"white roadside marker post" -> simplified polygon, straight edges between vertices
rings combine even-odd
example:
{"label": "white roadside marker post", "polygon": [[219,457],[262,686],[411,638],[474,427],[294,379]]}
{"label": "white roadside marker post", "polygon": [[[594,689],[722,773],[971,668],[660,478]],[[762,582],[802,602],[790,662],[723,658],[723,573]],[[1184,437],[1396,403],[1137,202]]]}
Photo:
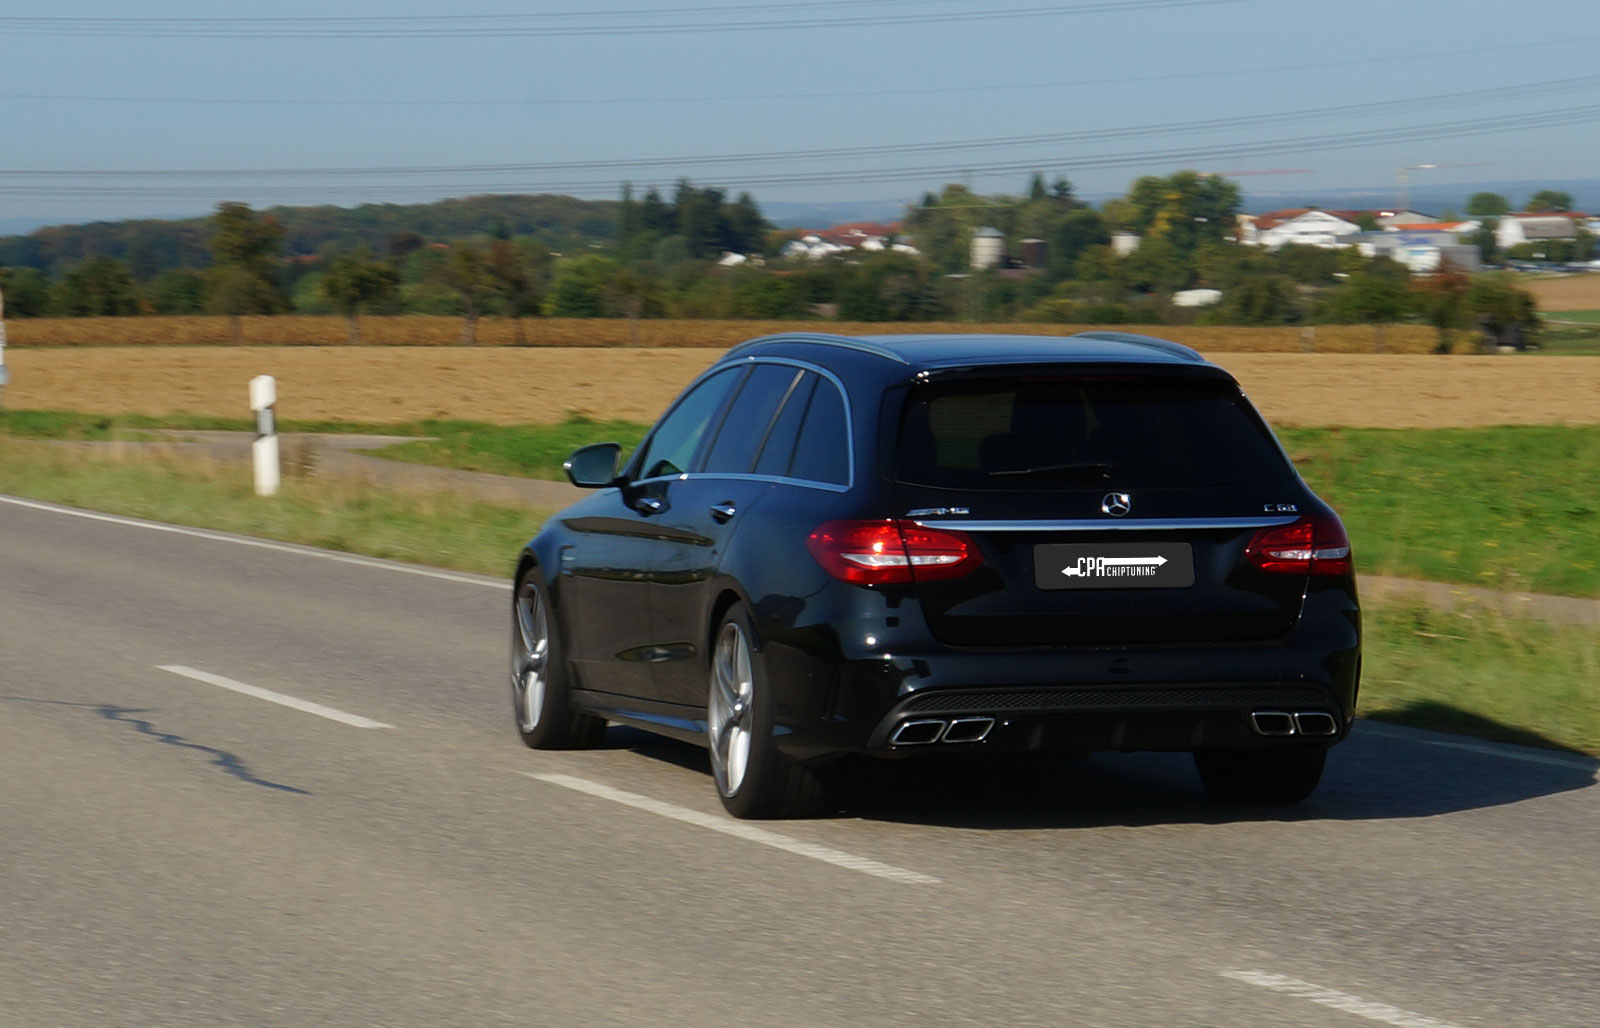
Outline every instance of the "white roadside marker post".
{"label": "white roadside marker post", "polygon": [[260,375],[251,379],[249,386],[250,406],[256,414],[257,434],[252,444],[255,491],[259,496],[271,496],[277,492],[280,482],[279,446],[273,411],[276,399],[275,379],[268,375]]}

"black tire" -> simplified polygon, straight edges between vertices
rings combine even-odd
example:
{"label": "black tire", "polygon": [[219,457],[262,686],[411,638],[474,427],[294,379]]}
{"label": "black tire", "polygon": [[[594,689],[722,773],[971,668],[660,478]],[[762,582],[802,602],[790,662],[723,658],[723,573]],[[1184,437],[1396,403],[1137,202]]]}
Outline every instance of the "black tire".
{"label": "black tire", "polygon": [[707,731],[714,780],[725,810],[741,819],[791,818],[818,814],[825,802],[824,786],[814,770],[794,762],[781,753],[774,742],[772,701],[763,659],[750,618],[742,604],[729,609],[714,633],[708,680]]}
{"label": "black tire", "polygon": [[1231,804],[1293,804],[1305,799],[1317,788],[1324,768],[1327,750],[1321,747],[1290,747],[1251,751],[1229,750],[1199,750],[1194,753],[1195,764],[1203,785],[1215,800]]}
{"label": "black tire", "polygon": [[559,648],[559,634],[551,617],[548,593],[531,566],[520,575],[515,585],[511,615],[510,680],[514,717],[519,736],[528,747],[538,749],[588,748],[597,744],[605,727],[605,720],[572,708],[567,671]]}

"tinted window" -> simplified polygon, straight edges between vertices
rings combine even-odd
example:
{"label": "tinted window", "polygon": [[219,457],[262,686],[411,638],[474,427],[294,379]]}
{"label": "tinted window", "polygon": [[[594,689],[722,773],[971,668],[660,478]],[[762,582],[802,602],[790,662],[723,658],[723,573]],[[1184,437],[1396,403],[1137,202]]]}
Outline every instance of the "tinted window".
{"label": "tinted window", "polygon": [[658,424],[644,445],[644,454],[637,464],[639,479],[679,474],[688,469],[714,417],[718,413],[727,394],[743,373],[743,369],[727,369],[707,378],[685,395],[679,402]]}
{"label": "tinted window", "polygon": [[707,457],[704,468],[705,472],[749,473],[755,461],[756,453],[766,435],[780,404],[784,400],[800,371],[790,365],[759,364],[753,368],[730,407]]}
{"label": "tinted window", "polygon": [[807,372],[791,393],[768,435],[755,469],[757,474],[783,477],[788,475],[801,425],[806,413],[811,395],[819,377],[813,373]]}
{"label": "tinted window", "polygon": [[806,413],[790,470],[791,477],[842,485],[848,484],[849,468],[849,437],[845,406],[836,386],[825,380],[819,380]]}
{"label": "tinted window", "polygon": [[938,385],[915,392],[904,417],[897,457],[897,478],[908,483],[963,489],[1054,489],[1091,487],[1108,482],[1156,488],[1198,488],[1286,481],[1292,473],[1268,432],[1230,384],[1208,379],[1140,377],[1079,379],[1036,377]]}

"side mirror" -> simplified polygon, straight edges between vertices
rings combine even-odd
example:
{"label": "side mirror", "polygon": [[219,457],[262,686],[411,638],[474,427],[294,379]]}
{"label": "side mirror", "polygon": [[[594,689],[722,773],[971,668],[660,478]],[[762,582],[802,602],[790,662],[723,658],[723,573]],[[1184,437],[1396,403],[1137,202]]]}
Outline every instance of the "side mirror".
{"label": "side mirror", "polygon": [[572,484],[584,488],[602,488],[616,483],[622,447],[613,441],[588,445],[575,451],[563,464],[564,471]]}

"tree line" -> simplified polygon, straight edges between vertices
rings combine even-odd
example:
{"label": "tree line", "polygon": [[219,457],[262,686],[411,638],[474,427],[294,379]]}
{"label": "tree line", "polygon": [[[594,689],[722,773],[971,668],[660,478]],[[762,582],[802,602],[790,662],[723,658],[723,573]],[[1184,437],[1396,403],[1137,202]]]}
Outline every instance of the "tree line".
{"label": "tree line", "polygon": [[[1112,324],[1207,323],[1261,325],[1420,320],[1438,327],[1444,347],[1458,330],[1476,328],[1497,339],[1525,337],[1538,327],[1531,299],[1508,280],[1491,276],[1416,276],[1384,257],[1363,258],[1353,250],[1290,246],[1271,252],[1233,242],[1241,202],[1237,184],[1218,176],[1183,171],[1135,180],[1125,195],[1094,206],[1078,198],[1069,180],[1035,175],[1017,195],[981,195],[959,184],[926,194],[906,211],[903,236],[916,250],[851,251],[820,260],[779,256],[793,234],[774,229],[751,196],[680,181],[670,195],[625,187],[620,199],[598,211],[566,198],[479,198],[426,207],[436,218],[408,222],[382,204],[346,213],[363,228],[355,234],[335,231],[335,208],[310,221],[227,202],[197,226],[174,222],[173,245],[186,264],[153,272],[133,257],[98,254],[62,263],[56,276],[33,264],[0,268],[11,316],[76,315],[339,313],[358,337],[360,314],[434,313],[461,316],[465,342],[486,314],[521,318],[570,317],[1012,321]],[[972,238],[981,227],[998,231],[1012,260],[979,271],[971,268]],[[1174,296],[1197,287],[1221,291],[1221,302],[1206,308],[1181,307]],[[1505,199],[1481,193],[1468,200],[1468,212],[1486,216]],[[1571,197],[1552,192],[1534,198],[1554,211],[1571,207]],[[416,226],[472,229],[438,237]],[[1112,245],[1118,233],[1138,240],[1130,251]],[[719,260],[728,252],[753,258],[731,267]],[[553,210],[578,218],[550,221]]]}

